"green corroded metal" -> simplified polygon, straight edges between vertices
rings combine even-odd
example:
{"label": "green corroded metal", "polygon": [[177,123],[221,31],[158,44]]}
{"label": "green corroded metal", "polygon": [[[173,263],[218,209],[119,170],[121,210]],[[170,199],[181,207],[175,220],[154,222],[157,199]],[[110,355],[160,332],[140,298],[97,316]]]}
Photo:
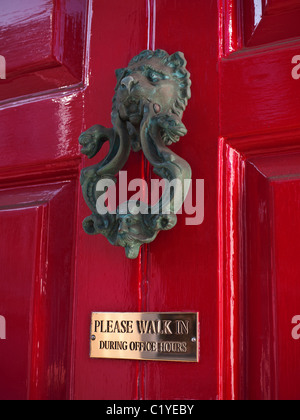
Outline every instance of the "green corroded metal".
{"label": "green corroded metal", "polygon": [[188,132],[182,122],[183,113],[191,96],[190,88],[191,84],[190,75],[186,68],[186,61],[181,51],[171,55],[162,50],[151,51],[147,50],[132,59],[128,67],[116,71],[117,83],[113,100],[112,119],[113,128],[108,129],[100,125],[94,126],[81,135],[79,141],[82,147],[82,153],[91,158],[95,157],[105,142],[109,142],[110,147],[108,155],[99,164],[82,169],[81,182],[84,199],[93,213],[82,222],[85,232],[92,235],[103,234],[112,245],[124,247],[127,257],[133,259],[138,257],[141,245],[152,242],[161,230],[173,229],[177,222],[176,213],[185,200],[186,192],[174,190],[168,197],[163,194],[155,208],[149,206],[147,214],[134,214],[118,210],[115,214],[100,215],[97,211],[97,200],[106,191],[98,192],[96,186],[100,180],[109,179],[116,183],[116,175],[122,170],[128,159],[131,151],[142,151],[157,175],[169,181],[179,180],[183,183],[191,178],[191,169],[188,163],[166,147],[176,142]]}

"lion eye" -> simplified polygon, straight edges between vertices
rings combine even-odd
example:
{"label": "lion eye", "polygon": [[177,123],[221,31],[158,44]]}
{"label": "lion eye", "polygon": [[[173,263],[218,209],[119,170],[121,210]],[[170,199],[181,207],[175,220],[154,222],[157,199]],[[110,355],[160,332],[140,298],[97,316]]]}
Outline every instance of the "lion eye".
{"label": "lion eye", "polygon": [[126,69],[126,70],[122,75],[122,79],[123,79],[131,75],[132,73],[132,71],[128,69]]}
{"label": "lion eye", "polygon": [[147,74],[147,77],[150,82],[155,83],[160,82],[158,81],[162,80],[162,76],[160,74],[153,71],[149,71]]}

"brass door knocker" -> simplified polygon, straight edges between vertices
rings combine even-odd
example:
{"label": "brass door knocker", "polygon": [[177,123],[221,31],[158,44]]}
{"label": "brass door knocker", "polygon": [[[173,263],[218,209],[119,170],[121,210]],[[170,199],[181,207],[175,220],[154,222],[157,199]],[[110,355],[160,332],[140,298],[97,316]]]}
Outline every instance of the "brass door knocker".
{"label": "brass door knocker", "polygon": [[[81,152],[91,158],[97,154],[105,142],[109,140],[110,150],[105,159],[96,165],[82,169],[81,182],[84,199],[93,213],[83,221],[83,228],[87,234],[103,234],[112,245],[124,247],[128,258],[134,259],[138,257],[141,245],[154,241],[160,231],[172,229],[177,223],[177,214],[185,200],[189,188],[181,188],[188,185],[191,179],[191,169],[188,163],[174,153],[167,147],[176,142],[188,132],[181,120],[183,113],[191,96],[191,85],[190,74],[186,69],[186,61],[182,52],[171,55],[162,50],[151,51],[147,50],[132,59],[128,67],[116,71],[117,83],[113,100],[112,117],[113,128],[109,129],[99,125],[94,126],[81,135],[79,141],[82,147]],[[98,214],[97,201],[107,191],[99,189],[99,181],[111,179],[116,184],[116,176],[122,169],[128,160],[131,149],[136,152],[142,150],[146,158],[154,168],[154,173],[169,182],[176,181],[170,192],[164,192],[155,206],[147,206],[147,212],[128,211],[131,202],[124,203],[114,213]]]}

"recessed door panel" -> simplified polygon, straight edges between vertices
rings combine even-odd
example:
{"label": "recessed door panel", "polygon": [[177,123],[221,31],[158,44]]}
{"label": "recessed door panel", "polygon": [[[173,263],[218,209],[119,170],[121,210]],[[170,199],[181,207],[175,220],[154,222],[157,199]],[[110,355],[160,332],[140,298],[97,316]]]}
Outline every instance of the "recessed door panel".
{"label": "recessed door panel", "polygon": [[[2,271],[0,285],[1,293],[0,312],[6,321],[6,339],[0,341],[1,353],[0,367],[1,375],[0,394],[2,399],[66,398],[69,393],[71,341],[70,328],[72,324],[72,310],[73,276],[72,265],[74,249],[74,209],[72,205],[75,189],[71,182],[10,189],[0,191],[0,215],[1,237],[0,255]],[[67,216],[63,218],[61,212],[64,208]]]}
{"label": "recessed door panel", "polygon": [[84,68],[83,64],[86,39],[86,30],[88,23],[88,0],[79,1],[75,0],[2,0],[1,6],[2,10],[0,22],[0,32],[1,54],[6,63],[6,79],[0,81],[0,105],[33,95],[39,96],[43,93],[63,88],[67,89],[75,85],[83,85]]}

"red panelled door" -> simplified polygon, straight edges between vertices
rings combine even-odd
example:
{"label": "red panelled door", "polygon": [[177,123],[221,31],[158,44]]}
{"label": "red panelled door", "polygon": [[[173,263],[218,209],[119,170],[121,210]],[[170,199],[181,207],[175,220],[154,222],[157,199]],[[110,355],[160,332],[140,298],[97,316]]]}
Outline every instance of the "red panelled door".
{"label": "red panelled door", "polygon": [[[300,56],[299,2],[294,0],[23,0],[1,0],[0,53],[6,63],[6,80],[0,75],[0,352],[0,399],[253,399],[300,398],[299,342],[300,297],[298,252],[300,197],[300,126],[299,122]],[[152,245],[144,246],[137,260],[126,260],[124,250],[111,246],[103,236],[86,236],[80,224],[90,212],[83,199],[79,182],[80,169],[91,164],[81,157],[78,137],[86,129],[97,123],[110,127],[111,104],[116,82],[114,70],[128,65],[131,58],[146,48],[184,52],[193,81],[192,97],[183,118],[189,133],[173,150],[191,164],[194,179],[205,179],[205,220],[200,226],[186,226],[183,214],[173,230],[161,233]],[[90,318],[92,312],[198,312],[200,325],[199,363],[149,362],[89,359]],[[126,167],[132,177],[151,177],[141,153],[132,153]]]}
{"label": "red panelled door", "polygon": [[245,0],[240,3],[230,0],[223,2],[223,38],[220,68],[220,117],[221,137],[219,145],[220,155],[220,266],[221,270],[220,285],[223,309],[220,321],[222,362],[221,373],[223,377],[222,397],[248,399],[300,399],[299,330],[293,322],[299,323],[300,298],[298,249],[300,197],[300,142],[299,107],[300,87],[298,71],[300,44],[300,5],[298,0]]}
{"label": "red panelled door", "polygon": [[0,315],[5,318],[6,340],[0,340],[0,399],[62,399],[71,397],[72,346],[73,338],[72,334],[76,268],[78,174],[80,162],[76,137],[84,127],[84,96],[87,74],[85,66],[87,51],[86,47],[90,12],[86,1],[60,0],[2,0],[1,4],[0,23],[1,54],[6,62],[6,79],[0,80],[0,232]]}

